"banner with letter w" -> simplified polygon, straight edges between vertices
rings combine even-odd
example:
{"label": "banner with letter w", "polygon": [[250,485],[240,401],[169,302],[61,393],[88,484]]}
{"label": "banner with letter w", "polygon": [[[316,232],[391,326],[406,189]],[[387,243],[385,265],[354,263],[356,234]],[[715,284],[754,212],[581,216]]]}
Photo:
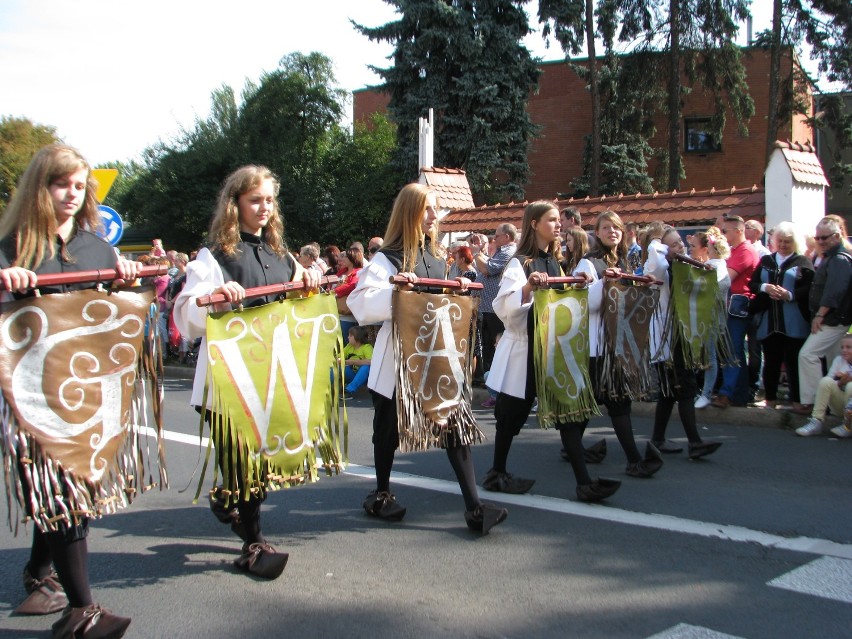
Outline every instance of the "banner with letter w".
{"label": "banner with letter w", "polygon": [[318,479],[318,453],[327,474],[338,473],[342,468],[340,437],[346,437],[346,423],[341,425],[338,414],[340,367],[342,341],[335,299],[333,295],[315,295],[307,298],[278,301],[257,307],[210,314],[207,321],[208,385],[212,442],[219,456],[225,490],[238,494],[240,484],[253,491],[301,484]]}

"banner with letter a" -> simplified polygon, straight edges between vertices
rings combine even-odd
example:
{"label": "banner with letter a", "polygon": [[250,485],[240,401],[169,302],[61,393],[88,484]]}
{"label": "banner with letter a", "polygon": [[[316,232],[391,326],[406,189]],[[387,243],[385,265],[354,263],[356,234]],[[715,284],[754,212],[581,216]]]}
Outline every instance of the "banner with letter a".
{"label": "banner with letter a", "polygon": [[[288,299],[242,310],[211,313],[207,320],[208,391],[211,414],[211,443],[216,446],[223,475],[223,489],[238,496],[241,485],[253,492],[265,493],[266,489],[298,485],[318,479],[318,452],[326,474],[340,473],[343,464],[340,447],[341,427],[338,411],[342,342],[335,296],[322,294],[299,299]],[[345,440],[345,420],[342,429]]]}
{"label": "banner with letter a", "polygon": [[[0,321],[0,423],[7,495],[15,495],[20,506],[42,531],[55,530],[60,522],[75,525],[81,518],[97,517],[127,505],[138,491],[167,484],[161,438],[154,455],[147,455],[148,409],[152,407],[158,436],[161,432],[161,390],[157,379],[155,334],[144,335],[155,298],[151,290],[111,292],[89,290],[33,297],[5,304]],[[150,457],[155,457],[158,468],[151,470]]]}
{"label": "banner with letter a", "polygon": [[650,389],[650,324],[658,305],[659,291],[655,288],[608,280],[604,285],[601,328],[602,332],[603,356],[598,368],[600,396],[616,400],[628,398],[634,400],[641,399]]}
{"label": "banner with letter a", "polygon": [[600,413],[594,398],[589,375],[589,344],[588,293],[587,289],[569,290],[541,289],[535,291],[533,308],[536,318],[535,340],[533,345],[536,376],[536,389],[539,402],[538,415],[539,425],[545,428],[561,423],[582,421]]}
{"label": "banner with letter a", "polygon": [[399,422],[400,448],[402,452],[427,449],[435,446],[446,447],[449,443],[470,444],[482,441],[484,435],[478,428],[470,406],[473,346],[475,342],[476,318],[479,299],[464,295],[447,295],[395,290],[393,294],[393,334],[397,371],[396,397]]}

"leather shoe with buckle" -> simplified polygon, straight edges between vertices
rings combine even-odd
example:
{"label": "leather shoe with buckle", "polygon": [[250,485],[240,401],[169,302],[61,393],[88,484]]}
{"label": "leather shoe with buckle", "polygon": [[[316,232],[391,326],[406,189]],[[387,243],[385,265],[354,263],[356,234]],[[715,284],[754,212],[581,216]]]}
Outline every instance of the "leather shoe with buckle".
{"label": "leather shoe with buckle", "polygon": [[30,574],[29,566],[25,566],[22,577],[24,587],[28,595],[25,599],[15,610],[15,614],[30,615],[44,615],[56,613],[64,609],[68,604],[67,598],[62,587],[58,581],[58,575],[53,571],[41,579],[37,579]]}
{"label": "leather shoe with buckle", "polygon": [[400,505],[393,494],[388,491],[381,491],[375,490],[368,494],[363,506],[367,514],[378,518],[390,521],[400,521],[406,513],[406,508]]}
{"label": "leather shoe with buckle", "polygon": [[609,497],[615,493],[621,487],[621,481],[604,478],[599,478],[590,484],[578,485],[576,489],[576,494],[579,501],[587,503],[592,503],[600,501]]}
{"label": "leather shoe with buckle", "polygon": [[278,553],[269,543],[260,543],[244,544],[241,556],[234,563],[235,567],[244,572],[266,579],[273,580],[281,575],[289,558],[289,553]]}
{"label": "leather shoe with buckle", "polygon": [[500,472],[490,469],[486,474],[482,482],[482,486],[485,490],[493,492],[500,492],[510,494],[523,494],[529,491],[535,483],[535,480],[518,477],[506,472]]}
{"label": "leather shoe with buckle", "polygon": [[121,617],[113,614],[96,603],[85,607],[73,608],[69,606],[65,608],[59,620],[52,625],[53,639],[120,639],[125,633],[131,622],[131,618]]}
{"label": "leather shoe with buckle", "polygon": [[483,502],[472,511],[465,511],[465,520],[469,529],[486,535],[495,526],[503,522],[508,517],[508,510],[490,503]]}

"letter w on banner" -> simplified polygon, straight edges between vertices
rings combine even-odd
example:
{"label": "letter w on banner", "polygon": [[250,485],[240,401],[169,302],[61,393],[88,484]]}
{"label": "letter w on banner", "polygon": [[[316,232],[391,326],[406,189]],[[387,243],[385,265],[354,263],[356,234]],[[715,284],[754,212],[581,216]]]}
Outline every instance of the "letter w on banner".
{"label": "letter w on banner", "polygon": [[650,324],[658,305],[659,291],[655,288],[608,280],[604,286],[602,314],[602,343],[604,347],[603,359],[598,368],[601,396],[616,399],[628,398],[638,400],[650,390]]}
{"label": "letter w on banner", "polygon": [[460,295],[447,295],[395,290],[393,294],[393,337],[397,369],[396,395],[399,423],[400,451],[421,450],[454,442],[464,445],[482,441],[483,435],[478,428],[470,407],[472,354],[475,337],[478,298]]}
{"label": "letter w on banner", "polygon": [[250,489],[297,485],[318,479],[317,452],[321,455],[326,474],[339,473],[342,468],[337,386],[331,379],[340,380],[342,344],[338,315],[334,295],[316,295],[307,298],[284,300],[242,310],[209,314],[207,324],[207,337],[211,418],[211,439],[222,461],[224,488],[238,495],[241,479]]}
{"label": "letter w on banner", "polygon": [[589,349],[588,290],[573,290],[539,289],[534,292],[534,309],[536,324],[534,347],[537,395],[539,400],[538,419],[541,427],[546,428],[559,423],[582,421],[600,413],[594,398],[589,376]]}
{"label": "letter w on banner", "polygon": [[160,391],[151,356],[143,357],[143,343],[152,346],[154,331],[145,343],[145,327],[153,297],[152,292],[109,292],[87,290],[25,299],[4,305],[5,311],[0,318],[0,381],[3,393],[0,403],[1,442],[5,459],[5,479],[8,496],[14,491],[18,502],[43,530],[55,530],[59,521],[74,524],[80,517],[96,517],[127,505],[137,491],[159,484],[161,488],[167,485],[162,446],[158,446],[159,470],[152,473],[146,452],[147,393],[155,415],[159,417]]}

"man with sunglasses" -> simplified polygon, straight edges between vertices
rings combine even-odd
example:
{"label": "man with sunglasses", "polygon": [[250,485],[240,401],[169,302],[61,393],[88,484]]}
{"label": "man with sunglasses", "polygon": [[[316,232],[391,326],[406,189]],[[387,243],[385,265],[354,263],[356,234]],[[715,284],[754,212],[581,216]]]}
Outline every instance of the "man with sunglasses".
{"label": "man with sunglasses", "polygon": [[852,280],[852,256],[846,236],[846,230],[841,218],[834,216],[826,216],[817,224],[814,238],[822,254],[822,258],[816,270],[809,296],[809,305],[812,317],[811,332],[799,353],[800,405],[794,407],[794,411],[799,414],[810,415],[815,400],[817,385],[823,375],[821,357],[830,362],[840,353],[840,343],[842,336],[848,332],[852,318],[850,314],[850,284]]}

